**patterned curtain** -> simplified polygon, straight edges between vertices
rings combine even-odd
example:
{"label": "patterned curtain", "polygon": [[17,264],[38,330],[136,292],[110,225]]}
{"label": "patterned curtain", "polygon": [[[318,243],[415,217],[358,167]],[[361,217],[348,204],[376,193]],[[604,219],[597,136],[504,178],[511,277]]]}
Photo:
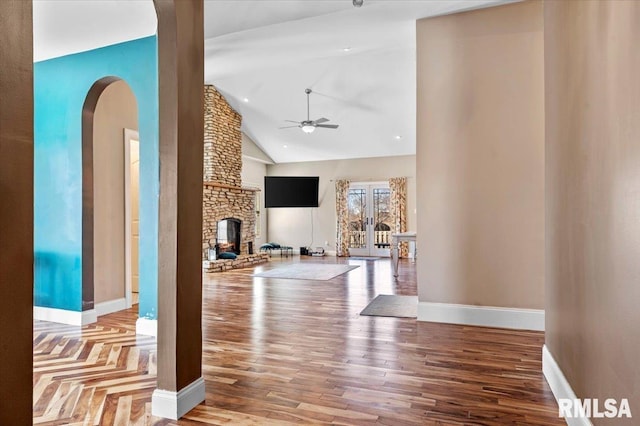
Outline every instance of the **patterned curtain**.
{"label": "patterned curtain", "polygon": [[336,240],[336,252],[337,256],[349,256],[348,245],[349,247],[349,233],[348,206],[349,180],[336,180],[335,184],[336,200],[337,233]]}
{"label": "patterned curtain", "polygon": [[[406,203],[407,189],[407,181],[406,177],[389,178],[389,184],[391,195],[391,210],[392,232],[394,233],[407,231],[407,207]],[[408,257],[408,242],[401,242],[399,252],[399,257],[404,258]]]}

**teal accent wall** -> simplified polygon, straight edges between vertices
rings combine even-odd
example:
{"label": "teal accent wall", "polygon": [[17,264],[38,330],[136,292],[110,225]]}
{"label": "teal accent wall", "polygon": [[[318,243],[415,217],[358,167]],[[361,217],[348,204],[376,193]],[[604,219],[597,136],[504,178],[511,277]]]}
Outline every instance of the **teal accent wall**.
{"label": "teal accent wall", "polygon": [[157,46],[156,37],[152,36],[94,50],[35,63],[34,68],[35,151],[34,238],[35,262],[35,281],[34,302],[36,306],[82,311],[82,108],[89,90],[96,81],[109,75],[125,80],[137,98],[140,142],[140,261],[139,265],[140,305],[140,317],[156,319],[157,309],[159,154],[158,131],[158,101]]}

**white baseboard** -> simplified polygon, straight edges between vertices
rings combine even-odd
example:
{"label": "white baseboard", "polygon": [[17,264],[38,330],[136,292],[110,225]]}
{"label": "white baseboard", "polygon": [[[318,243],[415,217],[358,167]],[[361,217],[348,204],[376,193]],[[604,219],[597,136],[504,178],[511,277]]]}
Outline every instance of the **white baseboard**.
{"label": "white baseboard", "polygon": [[424,321],[493,327],[530,330],[544,331],[545,325],[544,310],[508,308],[483,306],[424,302],[419,302],[418,307],[418,321]]}
{"label": "white baseboard", "polygon": [[100,316],[127,309],[127,302],[125,298],[119,298],[121,299],[116,299],[108,301],[97,303],[95,305],[95,310],[98,316]]}
{"label": "white baseboard", "polygon": [[205,383],[202,376],[184,388],[176,392],[157,389],[152,393],[152,415],[155,416],[177,420],[185,414],[205,400]]}
{"label": "white baseboard", "polygon": [[64,324],[80,326],[93,323],[97,321],[97,314],[95,309],[92,309],[84,311],[74,311],[47,307],[33,306],[33,313],[34,319],[39,320],[60,323]]}
{"label": "white baseboard", "polygon": [[[543,345],[542,352],[542,366],[543,374],[551,389],[556,401],[563,399],[570,399],[575,401],[578,398],[552,355],[545,345]],[[591,421],[586,417],[573,417],[571,418],[565,418],[565,420],[569,426],[592,426]]]}
{"label": "white baseboard", "polygon": [[144,318],[138,318],[136,322],[136,334],[151,336],[157,337],[157,320],[155,320]]}

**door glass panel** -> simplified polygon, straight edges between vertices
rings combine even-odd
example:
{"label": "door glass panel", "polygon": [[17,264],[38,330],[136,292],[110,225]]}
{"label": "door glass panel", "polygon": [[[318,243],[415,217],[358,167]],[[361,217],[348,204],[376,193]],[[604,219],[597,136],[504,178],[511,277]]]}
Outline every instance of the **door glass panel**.
{"label": "door glass panel", "polygon": [[389,248],[390,244],[391,225],[390,202],[390,189],[386,188],[373,188],[373,202],[374,244],[375,248]]}
{"label": "door glass panel", "polygon": [[349,189],[348,201],[349,221],[349,248],[366,248],[366,244],[367,240],[366,231],[367,205],[367,193],[366,189],[354,188]]}

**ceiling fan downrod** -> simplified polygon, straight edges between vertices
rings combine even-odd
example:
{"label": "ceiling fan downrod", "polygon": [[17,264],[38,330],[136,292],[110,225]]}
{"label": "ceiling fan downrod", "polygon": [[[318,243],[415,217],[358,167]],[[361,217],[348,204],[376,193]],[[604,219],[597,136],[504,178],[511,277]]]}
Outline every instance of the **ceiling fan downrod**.
{"label": "ceiling fan downrod", "polygon": [[307,88],[306,87],[305,92],[307,96],[307,121],[310,121],[310,103],[309,96],[312,92],[313,91],[309,88]]}

